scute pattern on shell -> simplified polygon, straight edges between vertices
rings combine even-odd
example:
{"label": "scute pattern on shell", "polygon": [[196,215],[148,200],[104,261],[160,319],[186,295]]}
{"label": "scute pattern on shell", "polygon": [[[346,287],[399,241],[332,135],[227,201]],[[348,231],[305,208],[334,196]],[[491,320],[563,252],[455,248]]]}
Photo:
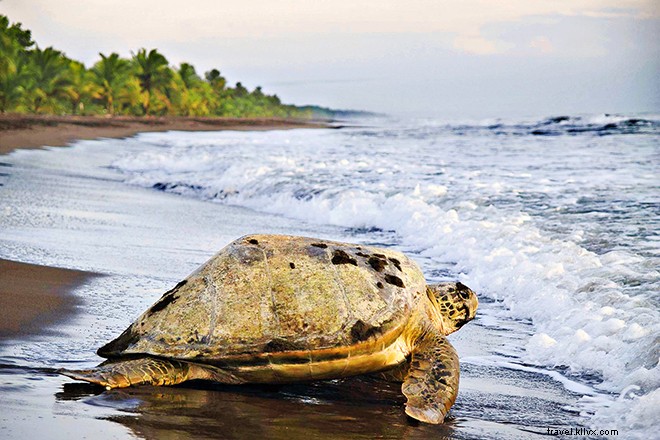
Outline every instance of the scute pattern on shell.
{"label": "scute pattern on shell", "polygon": [[137,319],[122,335],[99,350],[100,356],[111,357],[139,353],[186,359],[221,358],[225,356],[291,350],[314,350],[345,346],[370,339],[376,340],[380,335],[406,321],[419,296],[426,292],[426,283],[419,267],[403,254],[390,250],[309,238],[278,235],[249,235],[232,242],[163,297]]}

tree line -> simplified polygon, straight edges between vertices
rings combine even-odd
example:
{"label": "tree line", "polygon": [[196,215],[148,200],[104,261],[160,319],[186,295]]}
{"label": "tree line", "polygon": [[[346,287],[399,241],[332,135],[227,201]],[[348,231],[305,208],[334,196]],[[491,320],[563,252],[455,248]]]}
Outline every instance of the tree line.
{"label": "tree line", "polygon": [[131,115],[139,116],[156,115],[240,117],[312,117],[311,109],[282,104],[278,96],[265,94],[259,86],[250,92],[239,82],[230,88],[218,69],[212,69],[201,76],[191,64],[183,62],[177,67],[171,67],[165,56],[156,50],[139,49],[130,59],[120,57],[117,53],[100,54],[100,59],[89,68],[80,62],[69,58],[62,52],[51,47],[41,49],[32,39],[31,31],[23,28],[21,23],[11,23],[6,15],[0,15],[0,112],[32,113],[36,114]]}

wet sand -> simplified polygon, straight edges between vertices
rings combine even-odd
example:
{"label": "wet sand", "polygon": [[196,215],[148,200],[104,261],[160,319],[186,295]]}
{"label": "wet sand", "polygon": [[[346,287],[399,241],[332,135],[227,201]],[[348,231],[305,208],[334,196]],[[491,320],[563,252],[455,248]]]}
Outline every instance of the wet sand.
{"label": "wet sand", "polygon": [[65,146],[76,140],[84,140],[100,138],[121,138],[134,135],[139,132],[178,131],[256,130],[307,128],[327,128],[331,126],[328,122],[321,121],[278,118],[220,118],[198,117],[135,117],[121,116],[111,117],[77,116],[25,115],[0,115],[0,154],[7,154],[17,148],[40,148],[46,146]]}
{"label": "wet sand", "polygon": [[44,332],[49,327],[70,317],[75,311],[78,301],[70,291],[97,274],[80,271],[35,265],[0,259],[0,308],[2,315],[0,322],[0,338],[17,338]]}

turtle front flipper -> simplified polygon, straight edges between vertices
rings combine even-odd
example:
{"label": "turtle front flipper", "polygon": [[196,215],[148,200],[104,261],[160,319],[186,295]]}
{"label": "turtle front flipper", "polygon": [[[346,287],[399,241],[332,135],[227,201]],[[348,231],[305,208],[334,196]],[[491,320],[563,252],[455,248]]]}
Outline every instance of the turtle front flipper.
{"label": "turtle front flipper", "polygon": [[242,383],[243,381],[228,373],[221,370],[192,363],[174,360],[149,357],[135,359],[107,361],[90,370],[70,370],[62,369],[57,372],[74,379],[85,381],[103,386],[107,389],[118,388],[140,385],[153,385],[157,386],[178,384],[188,380],[202,379],[231,384]]}
{"label": "turtle front flipper", "polygon": [[455,401],[458,392],[459,376],[459,363],[458,356],[454,348],[444,336],[436,334],[427,336],[413,352],[408,373],[402,385],[402,392],[407,397],[406,414],[422,422],[438,424],[443,422],[446,415]]}

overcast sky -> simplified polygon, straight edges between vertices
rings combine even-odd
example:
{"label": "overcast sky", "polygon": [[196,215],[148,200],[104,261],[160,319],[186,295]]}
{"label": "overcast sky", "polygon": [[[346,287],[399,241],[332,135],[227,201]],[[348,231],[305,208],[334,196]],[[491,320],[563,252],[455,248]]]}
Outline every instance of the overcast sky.
{"label": "overcast sky", "polygon": [[261,85],[267,93],[276,93],[286,102],[419,115],[458,117],[536,116],[583,113],[660,111],[660,0],[241,0],[0,0],[0,12],[30,29],[41,47],[53,46],[89,66],[99,59],[98,53],[118,52],[124,57],[142,47],[159,49],[174,66],[183,61],[191,62],[201,73],[215,67],[232,83],[241,81],[250,88]]}

